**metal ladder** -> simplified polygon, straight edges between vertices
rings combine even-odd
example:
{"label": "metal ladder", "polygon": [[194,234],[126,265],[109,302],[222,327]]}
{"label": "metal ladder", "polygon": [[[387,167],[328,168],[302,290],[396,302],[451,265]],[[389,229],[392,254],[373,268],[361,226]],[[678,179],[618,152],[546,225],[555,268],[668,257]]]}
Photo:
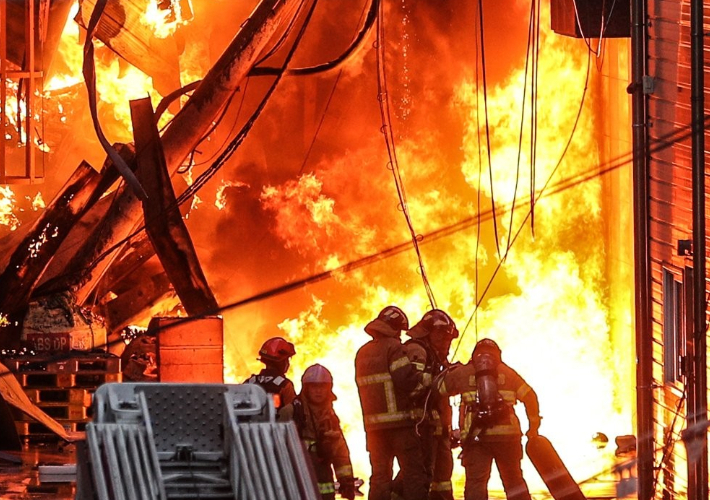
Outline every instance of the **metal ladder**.
{"label": "metal ladder", "polygon": [[293,423],[276,423],[273,402],[261,388],[255,385],[155,383],[103,384],[93,396],[94,419],[87,426],[87,466],[77,468],[77,499],[119,500],[222,499],[249,500],[315,500],[320,498],[313,473]]}

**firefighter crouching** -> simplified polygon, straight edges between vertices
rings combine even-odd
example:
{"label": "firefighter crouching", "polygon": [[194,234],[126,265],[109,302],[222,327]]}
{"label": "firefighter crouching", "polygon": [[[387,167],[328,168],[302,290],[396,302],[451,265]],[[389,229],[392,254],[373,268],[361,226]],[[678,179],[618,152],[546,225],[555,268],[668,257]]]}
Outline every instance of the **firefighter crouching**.
{"label": "firefighter crouching", "polygon": [[[431,391],[431,387],[419,386],[413,395],[416,407],[416,415],[419,419],[417,429],[422,448],[424,461],[430,486],[429,493],[429,500],[453,500],[451,476],[453,471],[453,460],[450,437],[452,412],[448,397],[441,395],[436,391]],[[426,313],[418,323],[406,333],[411,338],[404,343],[404,349],[409,359],[423,375],[425,381],[429,381],[441,373],[443,369],[449,365],[448,356],[451,343],[458,335],[458,331],[452,318],[443,311],[436,309]],[[401,478],[399,475],[394,486],[397,493],[401,492]]]}
{"label": "firefighter crouching", "polygon": [[401,472],[404,486],[403,495],[406,500],[427,500],[428,483],[419,440],[416,433],[410,393],[422,382],[422,373],[417,371],[406,355],[400,339],[401,332],[409,328],[406,315],[397,306],[387,306],[364,329],[373,339],[360,348],[355,359],[356,380],[362,408],[366,438],[372,471],[368,500],[391,500],[392,490],[393,460],[397,459]]}
{"label": "firefighter crouching", "polygon": [[294,385],[286,375],[290,365],[290,358],[295,355],[295,348],[293,344],[280,337],[275,337],[265,341],[259,352],[259,359],[265,366],[259,373],[251,375],[244,383],[257,384],[273,397],[274,405],[277,410],[293,401],[296,396]]}
{"label": "firefighter crouching", "polygon": [[464,500],[488,500],[487,488],[492,464],[495,460],[508,500],[530,500],[531,496],[522,474],[521,463],[523,455],[521,425],[513,409],[517,401],[523,401],[529,424],[528,437],[536,435],[540,424],[539,408],[537,395],[521,376],[501,360],[501,350],[495,342],[489,339],[483,339],[476,344],[471,359],[467,364],[454,367],[435,380],[434,384],[442,395],[448,396],[461,394],[462,404],[460,419],[462,453],[461,458],[466,474]]}
{"label": "firefighter crouching", "polygon": [[325,500],[334,500],[336,492],[333,477],[333,469],[340,484],[339,491],[342,498],[353,500],[355,496],[354,479],[349,450],[341,429],[340,422],[333,409],[332,403],[336,398],[333,392],[333,379],[331,373],[320,364],[315,364],[306,369],[303,375],[301,393],[289,404],[283,407],[279,413],[279,421],[293,420],[300,436],[308,451],[315,471],[321,498]]}

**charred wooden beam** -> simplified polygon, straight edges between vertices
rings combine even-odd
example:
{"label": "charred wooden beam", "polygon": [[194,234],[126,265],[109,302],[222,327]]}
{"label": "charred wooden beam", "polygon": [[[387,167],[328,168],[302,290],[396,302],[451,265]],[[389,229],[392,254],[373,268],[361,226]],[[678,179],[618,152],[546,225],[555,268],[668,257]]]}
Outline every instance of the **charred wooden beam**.
{"label": "charred wooden beam", "polygon": [[67,237],[55,254],[44,273],[42,275],[37,286],[32,295],[34,298],[49,294],[50,292],[47,285],[62,277],[67,268],[68,264],[90,235],[106,215],[110,206],[112,200],[110,195],[101,199],[91,207],[87,209],[84,215],[74,224]]}
{"label": "charred wooden beam", "polygon": [[41,275],[76,221],[80,218],[89,204],[94,200],[95,190],[101,179],[101,175],[86,162],[82,162],[59,193],[47,207],[42,215],[34,224],[29,232],[15,250],[6,268],[0,276],[0,311],[9,314],[26,305]]}
{"label": "charred wooden beam", "polygon": [[132,100],[130,104],[136,150],[137,176],[150,199],[142,201],[146,231],[169,278],[182,302],[184,308],[192,317],[217,311],[218,305],[200,265],[192,240],[182,218],[167,168],[150,98]]}
{"label": "charred wooden beam", "polygon": [[[116,241],[121,241],[132,232],[141,213],[140,205],[130,189],[126,189],[126,185],[120,185],[110,198],[110,205],[105,215],[82,244],[56,278],[50,280],[41,287],[41,294],[55,293],[64,290],[71,290],[76,294],[77,304],[83,304],[95,284],[115,257],[119,248],[107,251]],[[103,166],[103,176],[94,194],[94,198],[104,193],[117,178],[118,173],[108,159]],[[118,151],[131,167],[135,168],[133,145],[119,145]]]}
{"label": "charred wooden beam", "polygon": [[262,51],[280,27],[292,19],[303,0],[262,0],[245,22],[226,50],[204,78],[181,111],[176,115],[162,137],[166,160],[169,171],[173,173],[197,145],[206,131],[235,92],[256,62]]}
{"label": "charred wooden beam", "polygon": [[107,271],[96,289],[96,297],[99,302],[107,293],[112,292],[118,295],[124,291],[121,287],[121,283],[135,273],[148,261],[153,258],[157,258],[153,246],[146,233],[142,232],[129,242],[117,257],[114,263]]}
{"label": "charred wooden beam", "polygon": [[[170,280],[162,270],[156,274],[152,275],[148,272],[144,273],[135,287],[107,303],[103,308],[104,315],[107,323],[108,332],[115,332],[129,325],[148,320],[155,315],[165,314],[166,311],[162,310],[167,305],[169,310],[178,305],[179,301],[170,285]],[[152,309],[157,306],[162,307],[157,312]],[[171,304],[165,304],[172,299]]]}
{"label": "charred wooden beam", "polygon": [[[262,0],[242,26],[229,46],[207,74],[181,111],[173,119],[162,137],[163,148],[168,171],[173,175],[195,147],[249,72],[273,35],[293,17],[302,0]],[[106,219],[97,230],[100,234],[94,235],[72,262],[70,272],[60,288],[77,290],[77,303],[82,303],[93,290],[115,255],[110,249],[119,244],[139,224],[141,212],[140,201],[128,190],[122,189],[116,192],[115,205],[111,207]],[[96,266],[95,261],[104,255],[111,255]],[[127,161],[130,167],[135,167],[135,161]]]}

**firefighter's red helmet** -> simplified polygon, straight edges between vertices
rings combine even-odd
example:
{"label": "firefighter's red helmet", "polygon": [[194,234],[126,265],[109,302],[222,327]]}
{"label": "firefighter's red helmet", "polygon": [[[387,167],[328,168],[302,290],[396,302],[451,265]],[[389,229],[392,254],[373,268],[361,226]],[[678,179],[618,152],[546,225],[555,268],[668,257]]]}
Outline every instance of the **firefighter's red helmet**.
{"label": "firefighter's red helmet", "polygon": [[333,377],[329,370],[323,366],[319,364],[314,364],[306,369],[302,377],[301,381],[303,385],[313,383],[317,383],[330,384],[332,387],[333,381]]}
{"label": "firefighter's red helmet", "polygon": [[377,318],[366,325],[365,330],[369,335],[378,334],[390,337],[396,337],[400,335],[401,331],[408,329],[408,319],[405,313],[399,307],[390,305],[381,310]]}
{"label": "firefighter's red helmet", "polygon": [[433,334],[441,335],[443,337],[454,339],[458,337],[459,333],[453,320],[448,314],[441,310],[435,309],[427,312],[418,323],[406,333],[413,338],[423,338]]}
{"label": "firefighter's red helmet", "polygon": [[280,337],[274,337],[264,342],[259,352],[260,357],[259,360],[277,363],[286,361],[291,357],[296,354],[295,348],[293,344]]}

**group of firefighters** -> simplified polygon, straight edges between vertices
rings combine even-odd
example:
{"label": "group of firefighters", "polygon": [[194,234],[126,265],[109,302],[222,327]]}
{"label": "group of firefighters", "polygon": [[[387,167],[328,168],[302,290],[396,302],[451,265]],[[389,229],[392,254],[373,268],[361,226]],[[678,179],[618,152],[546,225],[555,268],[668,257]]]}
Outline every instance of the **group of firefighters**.
{"label": "group of firefighters", "polygon": [[[501,360],[501,350],[493,340],[483,339],[477,343],[468,364],[449,363],[448,357],[451,343],[459,334],[454,321],[442,310],[435,309],[428,312],[410,330],[407,315],[399,308],[390,304],[365,326],[365,332],[373,338],[360,348],[355,357],[355,375],[362,409],[371,469],[368,500],[453,500],[452,482],[453,460],[452,449],[461,445],[461,459],[466,475],[465,500],[488,500],[487,490],[492,464],[495,460],[508,500],[531,500],[521,467],[523,454],[521,426],[513,408],[517,401],[524,402],[528,425],[527,437],[537,436],[540,419],[537,395],[521,376]],[[309,452],[322,498],[334,500],[336,492],[333,471],[338,481],[340,497],[354,500],[356,490],[348,447],[332,404],[335,399],[332,374],[323,366],[315,363],[304,371],[301,394],[296,394],[293,384],[286,375],[295,347],[280,336],[265,341],[259,353],[265,368],[245,382],[258,384],[273,395],[280,421],[292,420]],[[459,430],[452,430],[452,410],[449,397],[461,395]],[[393,462],[396,458],[400,472],[393,478]],[[410,338],[402,344],[402,331]]]}

